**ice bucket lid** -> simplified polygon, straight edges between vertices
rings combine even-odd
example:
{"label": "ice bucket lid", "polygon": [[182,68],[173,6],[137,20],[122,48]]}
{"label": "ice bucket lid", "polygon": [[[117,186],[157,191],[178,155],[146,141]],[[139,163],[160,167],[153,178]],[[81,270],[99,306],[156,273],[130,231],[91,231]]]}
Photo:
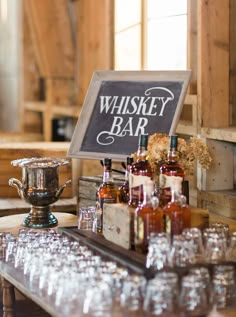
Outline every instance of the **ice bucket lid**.
{"label": "ice bucket lid", "polygon": [[11,164],[14,166],[22,167],[35,168],[54,168],[60,166],[65,165],[69,163],[69,160],[62,158],[52,158],[48,157],[38,158],[34,157],[32,158],[27,158],[19,159],[11,161]]}

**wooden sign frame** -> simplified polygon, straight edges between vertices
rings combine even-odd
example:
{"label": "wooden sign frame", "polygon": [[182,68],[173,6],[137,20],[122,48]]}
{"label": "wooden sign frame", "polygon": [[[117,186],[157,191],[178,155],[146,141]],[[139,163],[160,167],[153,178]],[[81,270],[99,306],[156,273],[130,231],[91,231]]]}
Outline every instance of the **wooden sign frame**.
{"label": "wooden sign frame", "polygon": [[[138,138],[140,133],[151,134],[157,132],[169,134],[174,134],[181,113],[183,104],[191,74],[190,70],[184,71],[96,71],[93,75],[80,115],[73,134],[68,154],[69,157],[77,158],[96,159],[101,159],[105,157],[109,157],[116,161],[123,160],[132,153],[136,151],[138,144]],[[125,122],[122,127],[123,120]]]}

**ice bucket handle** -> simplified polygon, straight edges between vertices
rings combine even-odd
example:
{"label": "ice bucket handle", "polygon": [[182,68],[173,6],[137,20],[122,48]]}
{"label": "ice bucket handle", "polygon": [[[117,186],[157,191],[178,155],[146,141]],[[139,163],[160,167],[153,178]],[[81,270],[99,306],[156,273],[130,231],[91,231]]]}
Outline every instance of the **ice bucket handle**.
{"label": "ice bucket handle", "polygon": [[69,180],[65,182],[64,185],[60,186],[56,193],[56,199],[59,199],[60,196],[67,185],[71,184],[71,182],[73,181]]}
{"label": "ice bucket handle", "polygon": [[22,189],[23,191],[23,185],[18,179],[14,178],[10,178],[8,183],[9,183],[10,186],[17,188],[18,193],[21,198],[23,198],[23,194]]}

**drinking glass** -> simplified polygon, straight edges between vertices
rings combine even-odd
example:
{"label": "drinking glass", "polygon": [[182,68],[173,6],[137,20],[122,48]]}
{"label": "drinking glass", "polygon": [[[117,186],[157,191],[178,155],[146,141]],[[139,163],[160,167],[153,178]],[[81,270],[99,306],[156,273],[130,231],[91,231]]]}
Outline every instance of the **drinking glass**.
{"label": "drinking glass", "polygon": [[179,300],[180,309],[186,316],[191,317],[205,316],[205,315],[209,308],[208,305],[208,301],[206,288],[204,288],[204,282],[198,275],[194,274],[190,274],[183,276],[181,282],[181,290]]}
{"label": "drinking glass", "polygon": [[129,316],[133,315],[139,317],[143,316],[143,303],[144,297],[146,290],[146,279],[142,276],[137,274],[133,274],[128,276],[126,280],[124,280],[121,297],[121,305],[123,312],[125,316]]}
{"label": "drinking glass", "polygon": [[177,299],[179,291],[178,286],[178,277],[177,273],[173,272],[166,272],[158,272],[153,279],[148,281],[144,301],[143,307],[145,312],[147,316],[166,316],[164,317],[170,316],[172,317],[177,316],[177,307],[178,303]]}
{"label": "drinking glass", "polygon": [[234,304],[236,297],[236,291],[235,274],[235,270],[233,265],[228,265],[225,264],[221,265],[215,265],[213,270],[212,283],[213,302],[216,306],[218,308],[224,308],[232,306]]}
{"label": "drinking glass", "polygon": [[229,237],[229,245],[226,251],[226,256],[225,254],[226,261],[229,261],[236,262],[236,232],[232,232],[232,233]]}
{"label": "drinking glass", "polygon": [[5,245],[6,250],[5,257],[6,262],[13,263],[14,263],[15,259],[16,252],[17,248],[17,243],[18,243],[16,238],[12,236],[8,236],[10,237],[4,237],[6,238]]}
{"label": "drinking glass", "polygon": [[227,248],[227,241],[225,235],[221,233],[208,231],[207,234],[205,230],[205,240],[204,253],[205,261],[208,263],[212,263],[212,264],[221,262],[225,260],[225,256]]}
{"label": "drinking glass", "polygon": [[97,280],[90,281],[89,285],[85,291],[85,297],[83,305],[83,313],[88,315],[92,317],[112,317],[113,301],[111,294],[112,292],[111,285],[111,281],[104,279],[104,275],[103,278],[100,278]]}
{"label": "drinking glass", "polygon": [[172,260],[173,266],[181,267],[185,267],[196,262],[195,252],[193,240],[192,238],[187,236],[181,235],[174,235],[172,244],[171,253],[170,255]]}
{"label": "drinking glass", "polygon": [[182,233],[182,235],[191,238],[193,241],[193,246],[196,259],[196,262],[202,262],[203,258],[203,243],[201,230],[198,228],[192,227],[194,228],[185,228]]}
{"label": "drinking glass", "polygon": [[78,229],[85,230],[90,230],[90,231],[94,230],[95,221],[96,215],[96,207],[94,206],[89,206],[87,207],[81,207],[79,210],[78,225]]}
{"label": "drinking glass", "polygon": [[9,232],[1,232],[0,235],[0,259],[6,259],[6,249],[8,241],[12,239],[13,238],[15,237]]}
{"label": "drinking glass", "polygon": [[209,228],[214,228],[216,231],[217,232],[223,233],[226,237],[227,238],[228,238],[230,230],[229,229],[229,225],[225,223],[221,222],[212,222],[209,224]]}
{"label": "drinking glass", "polygon": [[146,266],[147,268],[151,268],[155,270],[160,270],[167,267],[171,267],[172,265],[170,257],[171,244],[170,241],[170,235],[167,233],[151,233],[149,242],[148,253],[146,259]]}

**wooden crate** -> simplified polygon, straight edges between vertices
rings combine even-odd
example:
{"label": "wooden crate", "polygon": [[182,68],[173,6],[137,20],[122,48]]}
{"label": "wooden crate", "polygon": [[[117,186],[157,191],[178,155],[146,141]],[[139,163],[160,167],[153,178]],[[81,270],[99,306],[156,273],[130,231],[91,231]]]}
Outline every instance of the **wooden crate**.
{"label": "wooden crate", "polygon": [[[14,167],[11,165],[11,161],[17,159],[29,157],[43,157],[62,158],[66,157],[69,146],[69,142],[11,142],[7,143],[0,144],[0,198],[18,198],[19,196],[16,189],[8,185],[9,179],[13,177],[19,179],[21,182],[22,176],[22,169],[18,167]],[[59,186],[63,185],[67,180],[72,179],[72,163],[70,159],[70,163],[69,164],[58,168],[59,180]],[[68,198],[73,196],[73,184],[66,187],[61,196],[61,198]]]}
{"label": "wooden crate", "polygon": [[[106,239],[119,245],[126,249],[130,249],[131,245],[131,239],[132,225],[134,214],[134,208],[129,207],[125,204],[104,204],[103,217],[103,234]],[[191,207],[191,227],[197,227],[200,229],[207,227],[209,223],[209,215],[208,211],[200,208]]]}
{"label": "wooden crate", "polygon": [[[78,208],[81,207],[85,206],[94,205],[96,201],[96,192],[102,182],[102,175],[97,175],[99,176],[81,176],[79,177],[78,190]],[[122,185],[124,181],[124,177],[120,176],[122,177],[114,177],[114,183],[118,186]]]}

